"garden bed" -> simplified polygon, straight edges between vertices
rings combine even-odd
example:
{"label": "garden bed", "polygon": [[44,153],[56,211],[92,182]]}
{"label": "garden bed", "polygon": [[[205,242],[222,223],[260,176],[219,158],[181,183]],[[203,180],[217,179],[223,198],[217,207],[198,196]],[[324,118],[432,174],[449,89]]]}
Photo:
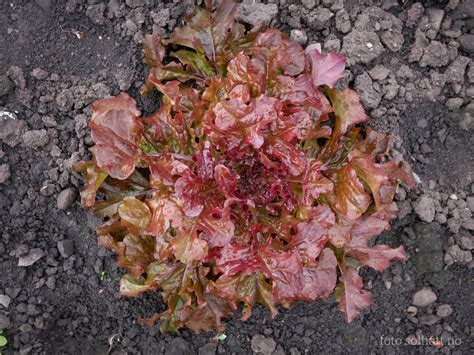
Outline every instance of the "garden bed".
{"label": "garden bed", "polygon": [[[144,0],[110,1],[52,0],[16,1],[0,4],[0,221],[2,237],[0,244],[0,304],[0,326],[9,342],[2,353],[90,354],[95,353],[185,354],[248,353],[252,350],[275,354],[322,353],[372,353],[417,352],[469,353],[472,332],[469,285],[472,279],[474,187],[473,109],[474,84],[473,35],[468,32],[474,20],[468,1],[427,1],[402,5],[395,1],[366,1],[377,6],[364,5],[364,1],[282,1],[264,5],[243,4],[239,17],[246,22],[268,21],[304,45],[320,42],[323,49],[341,51],[351,64],[339,85],[356,87],[375,128],[394,134],[394,157],[405,156],[422,181],[413,191],[400,190],[395,197],[402,216],[380,240],[388,237],[405,247],[409,257],[405,265],[395,262],[383,274],[363,269],[365,288],[372,290],[374,305],[351,324],[346,324],[332,297],[326,302],[298,303],[290,310],[282,309],[274,320],[263,307],[257,307],[248,321],[242,323],[237,315],[226,320],[225,339],[215,340],[216,333],[195,334],[184,329],[180,336],[159,333],[159,326],[141,326],[136,319],[165,309],[157,291],[137,298],[118,298],[118,280],[121,274],[110,252],[98,248],[94,229],[100,220],[83,210],[76,195],[82,178],[71,170],[72,163],[88,156],[91,141],[87,125],[91,101],[124,91],[131,93],[144,113],[156,110],[157,97],[140,97],[138,91],[145,77],[141,40],[146,33],[169,34],[191,7],[189,0],[180,2]],[[437,297],[430,304],[430,289]],[[411,309],[415,293],[417,306]]]}

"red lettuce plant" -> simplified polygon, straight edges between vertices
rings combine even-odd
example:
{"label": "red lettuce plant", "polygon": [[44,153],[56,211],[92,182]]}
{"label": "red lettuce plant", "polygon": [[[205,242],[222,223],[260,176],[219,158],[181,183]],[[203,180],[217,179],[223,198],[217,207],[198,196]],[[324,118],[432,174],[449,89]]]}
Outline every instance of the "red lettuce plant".
{"label": "red lettuce plant", "polygon": [[388,159],[389,137],[370,129],[355,126],[368,119],[356,93],[350,89],[338,90],[333,87],[345,68],[345,57],[335,53],[321,55],[317,50],[305,51],[277,29],[247,29],[234,21],[237,6],[231,1],[224,0],[213,13],[211,7],[197,8],[184,27],[177,28],[168,40],[150,34],[144,38],[145,63],[151,68],[142,92],[157,89],[162,95],[162,105],[156,113],[143,117],[130,96],[122,92],[116,97],[94,102],[90,126],[94,143],[92,161],[77,163],[76,169],[84,173],[85,187],[81,194],[82,204],[108,219],[98,230],[99,245],[113,250],[118,256],[118,265],[127,271],[120,284],[121,295],[136,296],[146,291],[160,290],[169,309],[150,318],[149,323],[160,319],[162,331],[175,331],[184,326],[196,331],[222,328],[221,319],[236,311],[243,304],[243,319],[248,319],[255,303],[262,303],[276,316],[278,304],[288,307],[298,300],[308,301],[334,294],[349,323],[371,302],[371,293],[363,289],[363,281],[357,272],[359,266],[368,266],[380,271],[388,267],[391,259],[404,260],[403,246],[393,249],[385,245],[370,246],[370,240],[387,228],[397,212],[393,199],[398,183],[414,184],[409,165]]}

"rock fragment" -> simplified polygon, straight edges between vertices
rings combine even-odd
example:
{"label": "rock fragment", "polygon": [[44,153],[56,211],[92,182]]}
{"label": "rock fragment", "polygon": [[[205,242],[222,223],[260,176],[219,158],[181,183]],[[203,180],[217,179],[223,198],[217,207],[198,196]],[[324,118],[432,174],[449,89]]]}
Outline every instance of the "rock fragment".
{"label": "rock fragment", "polygon": [[25,147],[33,149],[38,149],[48,144],[49,140],[49,138],[48,134],[46,130],[42,129],[43,130],[32,130],[28,131],[23,134],[23,143]]}
{"label": "rock fragment", "polygon": [[15,86],[19,88],[20,90],[24,90],[26,86],[26,81],[24,76],[23,71],[20,67],[16,66],[12,66],[8,69],[7,73],[8,77],[14,82]]}
{"label": "rock fragment", "polygon": [[413,295],[412,303],[414,306],[421,307],[425,307],[433,303],[437,300],[437,297],[433,290],[429,287],[424,287]]}
{"label": "rock fragment", "polygon": [[355,87],[360,96],[361,101],[366,109],[373,109],[377,107],[380,103],[382,96],[381,92],[375,89],[371,78],[367,72],[364,72],[356,78],[355,83]]}
{"label": "rock fragment", "polygon": [[7,95],[14,87],[14,85],[9,78],[5,75],[0,75],[0,97]]}
{"label": "rock fragment", "polygon": [[352,30],[349,34],[345,36],[343,40],[342,51],[347,57],[350,63],[361,63],[368,64],[384,52],[384,49],[377,34],[375,32],[367,31]]}
{"label": "rock fragment", "polygon": [[429,66],[434,67],[439,67],[447,65],[449,60],[448,54],[448,50],[445,44],[438,41],[432,41],[425,49],[424,47],[423,55],[420,61],[420,66],[423,67]]}
{"label": "rock fragment", "polygon": [[39,248],[34,248],[29,251],[29,253],[23,256],[19,257],[18,264],[19,267],[27,267],[32,265],[42,258],[45,254],[43,250]]}
{"label": "rock fragment", "polygon": [[10,146],[10,147],[14,147],[19,144],[22,140],[22,136],[25,131],[27,126],[25,121],[19,119],[15,113],[7,111],[0,110],[0,141]]}
{"label": "rock fragment", "polygon": [[247,0],[240,4],[239,3],[237,16],[238,20],[248,23],[254,26],[262,23],[267,24],[277,15],[278,11],[278,4],[269,4],[257,3],[253,1],[249,1]]}
{"label": "rock fragment", "polygon": [[73,240],[62,240],[57,243],[58,250],[61,255],[63,258],[67,258],[74,254],[74,244]]}
{"label": "rock fragment", "polygon": [[266,354],[271,354],[276,348],[276,344],[275,340],[269,337],[266,337],[260,334],[257,334],[252,337],[251,343],[251,347],[252,349],[255,353]]}
{"label": "rock fragment", "polygon": [[428,222],[432,222],[434,219],[436,211],[435,210],[434,200],[431,198],[427,196],[423,196],[413,203],[413,207],[415,212],[419,217],[422,221]]}
{"label": "rock fragment", "polygon": [[65,210],[71,206],[71,205],[74,201],[77,195],[76,190],[73,188],[68,188],[60,192],[57,199],[57,205],[58,209],[63,210]]}
{"label": "rock fragment", "polygon": [[0,164],[0,184],[5,183],[10,177],[10,169],[9,164],[5,163],[6,164]]}

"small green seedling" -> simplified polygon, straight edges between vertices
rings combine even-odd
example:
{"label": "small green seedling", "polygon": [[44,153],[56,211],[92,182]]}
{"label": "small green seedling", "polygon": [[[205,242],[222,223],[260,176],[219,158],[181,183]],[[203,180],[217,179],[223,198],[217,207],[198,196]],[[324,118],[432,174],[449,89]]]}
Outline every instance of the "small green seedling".
{"label": "small green seedling", "polygon": [[[8,340],[7,339],[3,334],[3,330],[0,329],[0,347],[3,347],[7,345],[8,344]],[[1,352],[0,354],[1,355]]]}
{"label": "small green seedling", "polygon": [[213,336],[213,340],[218,341],[216,342],[220,341],[224,341],[226,338],[227,337],[225,333],[220,333],[222,334],[219,334],[214,337]]}
{"label": "small green seedling", "polygon": [[104,282],[107,276],[107,275],[106,271],[102,271],[100,274],[99,278],[101,282]]}

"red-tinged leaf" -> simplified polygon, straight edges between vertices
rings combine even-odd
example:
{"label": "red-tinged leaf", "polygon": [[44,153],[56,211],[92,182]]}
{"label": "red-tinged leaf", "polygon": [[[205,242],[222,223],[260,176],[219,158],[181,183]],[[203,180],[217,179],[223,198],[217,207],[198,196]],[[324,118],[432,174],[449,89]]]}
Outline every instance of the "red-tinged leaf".
{"label": "red-tinged leaf", "polygon": [[329,240],[331,244],[337,248],[342,248],[348,243],[350,239],[350,235],[352,226],[350,222],[347,223],[342,217],[340,220],[328,230]]}
{"label": "red-tinged leaf", "polygon": [[328,239],[327,229],[322,227],[315,219],[308,222],[299,223],[297,226],[297,232],[290,242],[290,248],[298,250],[302,259],[305,264],[314,264],[315,260],[319,255],[325,244]]}
{"label": "red-tinged leaf", "polygon": [[193,16],[188,18],[186,26],[176,29],[168,42],[188,47],[204,53],[215,64],[217,56],[222,50],[222,48],[228,35],[228,31],[232,28],[236,12],[236,5],[233,1],[223,0],[212,15],[208,9],[197,8]]}
{"label": "red-tinged leaf", "polygon": [[330,103],[330,102],[322,92],[312,82],[311,76],[308,74],[302,74],[295,78],[284,76],[277,76],[273,84],[272,90],[275,90],[275,95],[283,102],[290,105],[302,105],[310,107],[315,111],[314,117],[318,120],[321,115],[334,111]]}
{"label": "red-tinged leaf", "polygon": [[166,215],[166,210],[170,204],[175,204],[167,198],[160,196],[160,194],[156,192],[151,198],[145,201],[148,207],[151,212],[151,218],[148,227],[144,230],[144,234],[151,235],[157,238],[163,238],[170,226],[170,221]]}
{"label": "red-tinged leaf", "polygon": [[232,174],[226,166],[220,164],[215,166],[214,171],[214,177],[218,184],[220,189],[224,194],[228,198],[233,198],[237,189],[237,183],[239,176]]}
{"label": "red-tinged leaf", "polygon": [[361,310],[369,306],[372,302],[371,293],[363,289],[363,281],[356,270],[348,266],[342,273],[339,279],[340,283],[336,289],[336,299],[339,303],[339,310],[345,313],[345,318],[347,322],[351,322],[359,315]]}
{"label": "red-tinged leaf", "polygon": [[195,332],[215,330],[221,332],[225,329],[221,323],[221,319],[226,317],[234,311],[226,300],[211,294],[205,294],[205,303],[192,310],[187,316],[184,324],[189,328]]}
{"label": "red-tinged leaf", "polygon": [[206,141],[203,148],[199,151],[194,154],[194,158],[196,165],[197,174],[200,179],[205,180],[209,180],[213,179],[215,161],[213,156],[210,150],[210,142]]}
{"label": "red-tinged leaf", "polygon": [[241,85],[235,85],[229,93],[229,98],[238,100],[242,102],[247,103],[250,101],[250,94],[248,86],[243,84]]}
{"label": "red-tinged leaf", "polygon": [[182,63],[187,65],[191,67],[196,71],[200,72],[206,76],[212,76],[216,75],[215,71],[211,64],[207,60],[204,55],[193,51],[185,50],[181,50],[176,52],[171,53],[171,56],[178,58]]}
{"label": "red-tinged leaf", "polygon": [[96,144],[94,148],[94,156],[100,169],[108,173],[111,177],[119,179],[126,179],[132,174],[135,168],[135,161],[141,157],[142,153],[139,147],[139,143],[142,135],[143,125],[139,118],[140,112],[136,108],[136,103],[131,97],[123,92],[114,98],[95,101],[93,105],[93,113],[89,125],[91,129],[92,138]]}
{"label": "red-tinged leaf", "polygon": [[153,142],[152,149],[157,149],[161,152],[178,153],[187,153],[190,151],[191,141],[187,125],[183,113],[178,113],[172,116],[170,103],[161,107],[160,110],[149,116],[145,117],[144,122],[147,128],[147,134]]}
{"label": "red-tinged leaf", "polygon": [[334,185],[332,181],[322,176],[322,172],[324,168],[322,162],[315,159],[311,159],[307,161],[305,169],[301,178],[299,182],[300,182],[302,188],[302,192],[301,203],[304,205],[310,206],[314,200],[318,198],[322,194],[331,192],[334,188]]}
{"label": "red-tinged leaf", "polygon": [[223,247],[229,243],[234,235],[235,227],[230,218],[230,210],[222,210],[218,208],[214,208],[206,211],[200,216],[197,228],[206,234],[209,247]]}
{"label": "red-tinged leaf", "polygon": [[141,92],[144,96],[146,94],[154,87],[160,91],[162,91],[161,83],[164,81],[176,79],[183,81],[194,79],[202,79],[191,72],[187,72],[182,65],[174,62],[171,62],[165,65],[157,67],[154,67],[151,69],[146,81],[145,86],[141,88]]}
{"label": "red-tinged leaf", "polygon": [[134,233],[139,234],[148,227],[151,221],[152,214],[148,206],[143,202],[134,197],[125,197],[118,207],[118,212],[123,226],[129,228],[130,231]]}
{"label": "red-tinged leaf", "polygon": [[105,201],[97,201],[93,208],[94,213],[104,217],[115,218],[119,207],[123,200],[128,197],[133,197],[141,194],[144,190],[148,188],[148,182],[140,173],[135,170],[127,179],[121,180],[115,180],[109,177],[104,182],[99,190],[105,197]]}
{"label": "red-tinged leaf", "polygon": [[167,186],[172,186],[175,184],[177,177],[184,175],[190,171],[189,167],[185,164],[180,161],[170,154],[162,153],[152,157],[148,157],[148,161],[151,175],[151,182],[152,186],[159,187],[161,184]]}
{"label": "red-tinged leaf", "polygon": [[290,251],[276,253],[272,251],[262,250],[260,254],[265,263],[265,274],[274,281],[273,292],[274,299],[278,302],[288,306],[295,300],[296,300],[303,287],[302,274],[303,270],[303,266],[299,253]]}
{"label": "red-tinged leaf", "polygon": [[413,188],[417,183],[415,179],[414,174],[410,166],[406,162],[402,161],[398,163],[391,161],[380,165],[382,169],[384,169],[387,174],[393,178],[391,179],[397,179],[410,188]]}
{"label": "red-tinged leaf", "polygon": [[132,276],[136,277],[140,276],[151,262],[153,262],[153,238],[146,236],[140,236],[128,234],[121,238],[119,234],[115,236],[112,232],[113,230],[116,234],[117,226],[112,229],[109,227],[99,232],[99,246],[106,247],[118,254],[118,259],[117,264],[121,267],[127,269]]}
{"label": "red-tinged leaf", "polygon": [[213,109],[214,118],[209,115],[206,129],[209,135],[217,132],[221,133],[226,141],[228,150],[235,148],[243,141],[257,149],[261,148],[264,143],[267,127],[271,123],[276,121],[278,117],[278,113],[281,108],[281,104],[276,99],[261,95],[255,99],[248,105],[238,99],[233,99],[218,103]]}
{"label": "red-tinged leaf", "polygon": [[346,58],[343,56],[334,52],[331,52],[326,55],[321,55],[317,48],[305,53],[307,55],[311,64],[311,74],[314,85],[317,86],[326,85],[332,88],[341,77],[345,67],[346,62]]}
{"label": "red-tinged leaf", "polygon": [[96,201],[96,194],[102,184],[105,180],[107,178],[108,174],[100,170],[94,161],[81,161],[76,163],[75,163],[73,167],[75,171],[82,173],[84,178],[84,189],[80,192],[81,199],[81,203],[86,207],[90,207],[94,205]]}
{"label": "red-tinged leaf", "polygon": [[338,134],[345,134],[351,126],[364,121],[368,118],[365,113],[364,109],[356,92],[350,89],[347,89],[340,91],[327,88],[328,93],[332,104],[334,108],[334,112],[337,117],[338,127],[339,125]]}
{"label": "red-tinged leaf", "polygon": [[219,255],[216,259],[216,262],[218,270],[226,275],[234,275],[240,272],[244,274],[250,274],[262,270],[263,264],[254,247],[249,246],[245,244],[229,243],[220,250]]}
{"label": "red-tinged leaf", "polygon": [[276,71],[281,71],[283,74],[288,75],[295,76],[301,73],[305,67],[305,58],[304,51],[300,45],[292,41],[288,40],[288,37],[277,29],[267,29],[265,32],[259,33],[253,45],[249,48],[260,64],[258,69],[265,74],[266,72],[267,80],[271,80]]}
{"label": "red-tinged leaf", "polygon": [[369,239],[376,236],[380,235],[384,231],[389,229],[390,227],[389,221],[386,218],[385,220],[381,218],[376,214],[374,214],[369,216],[363,217],[353,224],[351,228],[351,234],[352,238],[358,238]]}
{"label": "red-tinged leaf", "polygon": [[313,300],[317,298],[327,298],[334,290],[337,280],[337,260],[332,250],[328,248],[324,248],[320,254],[318,262],[316,266],[303,266],[303,288],[301,292],[301,299]]}
{"label": "red-tinged leaf", "polygon": [[205,241],[200,239],[197,235],[196,230],[193,225],[189,231],[188,229],[179,231],[179,234],[170,241],[174,251],[176,258],[185,264],[192,262],[197,261],[204,259],[207,255],[208,251],[208,247]]}
{"label": "red-tinged leaf", "polygon": [[264,93],[265,91],[266,81],[265,72],[260,71],[259,68],[255,67],[255,62],[248,56],[244,54],[240,54],[230,61],[227,67],[227,76],[231,81],[234,86],[239,84],[243,84],[249,86],[250,92],[254,97]]}
{"label": "red-tinged leaf", "polygon": [[295,147],[295,146],[280,139],[276,139],[264,148],[265,153],[269,156],[277,159],[281,162],[291,175],[296,176],[300,175],[305,169],[306,165],[306,158],[304,154]]}
{"label": "red-tinged leaf", "polygon": [[381,194],[380,190],[382,186],[388,182],[388,176],[384,170],[380,167],[376,165],[370,157],[365,158],[358,158],[353,160],[352,163],[358,177],[360,178],[369,186],[372,193],[377,210],[380,211],[382,208]]}
{"label": "red-tinged leaf", "polygon": [[223,275],[219,277],[210,291],[227,300],[231,304],[233,309],[237,309],[238,303],[244,303],[242,320],[250,319],[252,307],[257,303],[265,305],[269,310],[272,317],[275,317],[278,312],[274,303],[272,292],[272,285],[267,282],[262,272],[258,272],[250,275],[244,274],[240,274],[232,276]]}
{"label": "red-tinged leaf", "polygon": [[179,262],[174,262],[162,261],[160,262],[154,262],[149,265],[146,270],[147,279],[147,283],[153,284],[160,288],[166,295],[173,293],[178,292],[185,282],[188,275],[186,273],[186,265]]}
{"label": "red-tinged leaf", "polygon": [[386,245],[376,245],[372,247],[368,247],[368,243],[372,237],[370,233],[365,235],[361,234],[352,236],[352,240],[348,243],[345,249],[345,255],[351,256],[357,260],[363,265],[369,266],[380,272],[384,271],[390,264],[391,260],[405,261],[405,256],[403,246],[396,248],[391,248]]}
{"label": "red-tinged leaf", "polygon": [[161,42],[161,36],[154,34],[149,35],[145,35],[143,39],[144,53],[144,58],[145,64],[151,67],[160,67],[164,58],[166,49]]}
{"label": "red-tinged leaf", "polygon": [[206,188],[206,186],[201,179],[194,175],[186,174],[178,179],[175,184],[175,190],[176,196],[180,198],[182,202],[182,207],[185,214],[189,217],[195,217],[199,215],[204,208],[205,202],[205,197],[203,196],[203,192]]}
{"label": "red-tinged leaf", "polygon": [[335,223],[335,216],[333,212],[327,205],[323,204],[320,204],[316,206],[311,208],[308,215],[308,219],[311,219],[319,223],[323,228],[327,229],[334,225]]}
{"label": "red-tinged leaf", "polygon": [[334,189],[333,194],[326,194],[333,208],[342,216],[350,220],[354,220],[360,217],[368,208],[371,202],[371,198],[365,190],[364,186],[357,176],[356,172],[350,164],[341,168],[334,172],[331,178],[334,184]]}
{"label": "red-tinged leaf", "polygon": [[251,144],[255,149],[259,149],[263,145],[265,137],[264,132],[266,126],[271,123],[277,120],[278,116],[278,112],[280,112],[282,105],[278,100],[262,95],[252,101],[252,111],[247,115],[242,118],[241,122],[245,125],[247,133],[247,143]]}
{"label": "red-tinged leaf", "polygon": [[382,133],[378,132],[368,127],[366,129],[366,138],[358,143],[356,146],[356,150],[363,153],[363,154],[372,156],[374,158],[378,158],[379,156],[383,156],[387,154],[389,150],[390,136]]}
{"label": "red-tinged leaf", "polygon": [[145,283],[145,279],[141,276],[135,277],[129,274],[125,274],[120,280],[120,294],[123,296],[128,296],[135,297],[142,293],[154,288],[151,285]]}
{"label": "red-tinged leaf", "polygon": [[219,102],[227,99],[230,92],[232,88],[230,81],[224,77],[216,76],[211,78],[208,85],[204,91],[202,95],[202,100],[209,102],[213,106]]}

